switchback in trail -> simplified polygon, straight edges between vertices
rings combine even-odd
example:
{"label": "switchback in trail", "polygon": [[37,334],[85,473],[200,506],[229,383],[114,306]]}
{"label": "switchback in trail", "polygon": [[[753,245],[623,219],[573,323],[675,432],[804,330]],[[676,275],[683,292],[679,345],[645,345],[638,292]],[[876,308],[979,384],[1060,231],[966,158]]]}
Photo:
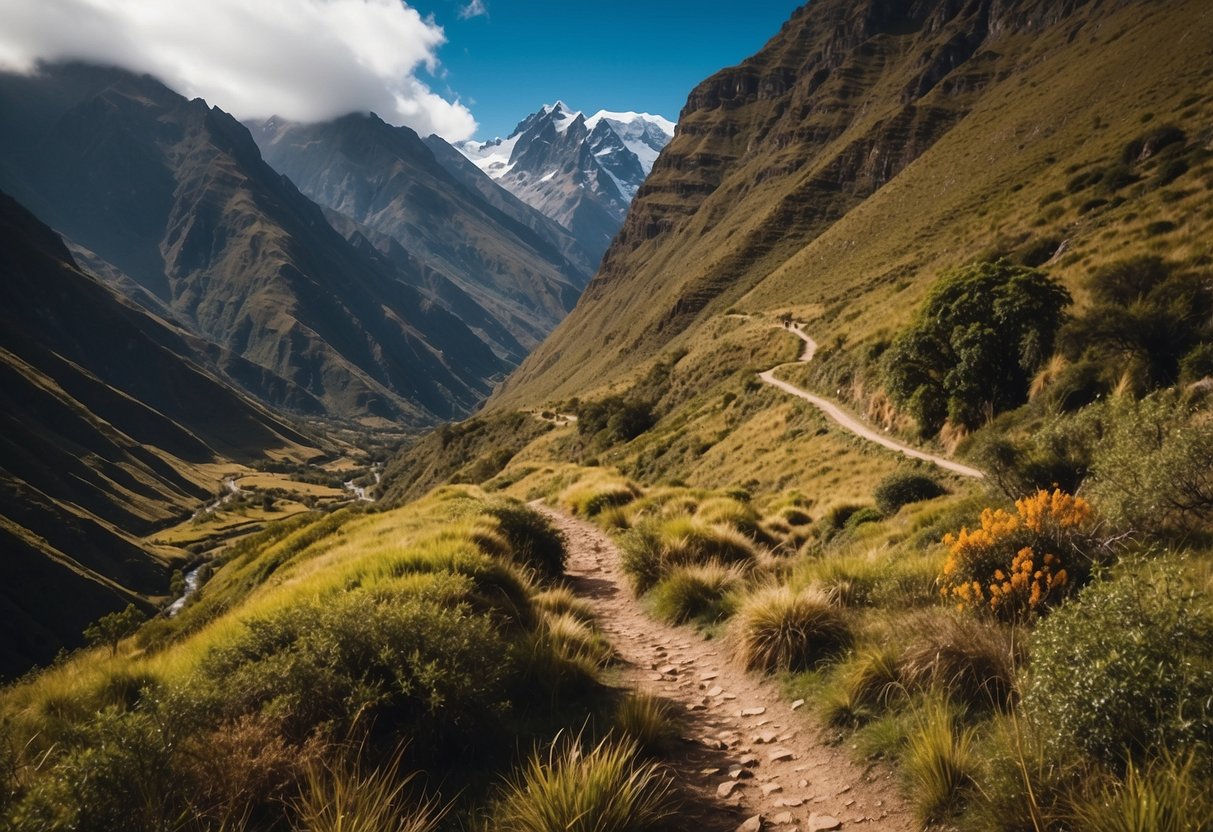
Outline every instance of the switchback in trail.
{"label": "switchback in trail", "polygon": [[620,552],[607,535],[594,525],[533,502],[566,536],[569,557],[566,572],[574,592],[592,602],[599,626],[619,654],[621,679],[629,686],[667,700],[683,718],[685,747],[666,761],[695,800],[685,827],[704,832],[761,832],[821,832],[838,829],[902,832],[915,828],[889,769],[881,763],[857,765],[846,748],[828,745],[820,727],[801,701],[793,702],[782,694],[776,681],[747,673],[730,656],[725,641],[707,641],[689,627],[668,627],[647,615],[630,591],[620,564]]}
{"label": "switchback in trail", "polygon": [[[806,400],[845,430],[857,436],[909,457],[926,461],[963,476],[975,478],[984,478],[983,472],[947,458],[914,448],[891,438],[846,412],[840,405],[826,398],[816,395],[775,377],[776,370],[785,365],[780,365],[758,374],[762,381],[793,396]],[[807,363],[814,357],[817,347],[817,343],[798,326],[790,326],[786,330],[801,339],[806,344],[797,362]]]}

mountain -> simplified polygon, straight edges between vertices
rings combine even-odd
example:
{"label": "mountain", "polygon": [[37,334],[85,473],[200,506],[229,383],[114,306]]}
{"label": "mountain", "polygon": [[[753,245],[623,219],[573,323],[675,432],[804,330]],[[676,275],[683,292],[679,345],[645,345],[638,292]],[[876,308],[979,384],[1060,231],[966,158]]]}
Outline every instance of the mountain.
{"label": "mountain", "polygon": [[504,408],[585,395],[634,379],[660,358],[710,343],[725,313],[796,312],[822,344],[835,342],[850,356],[875,355],[914,311],[939,271],[964,263],[1004,256],[1041,266],[1077,290],[1092,269],[1114,257],[1163,252],[1170,259],[1205,262],[1213,218],[1204,208],[1209,195],[1210,116],[1213,111],[1213,20],[1200,0],[1171,3],[1019,0],[925,0],[904,4],[817,0],[797,11],[761,52],[695,87],[679,118],[678,134],[661,154],[596,276],[572,314],[508,381],[491,406]]}
{"label": "mountain", "polygon": [[466,141],[455,146],[462,154],[511,193],[571,231],[597,262],[622,224],[623,218],[662,149],[673,138],[675,125],[662,117],[643,113],[613,113],[602,111],[589,118],[558,101],[525,118],[507,138],[484,142]]}
{"label": "mountain", "polygon": [[0,677],[51,659],[60,648],[78,643],[83,627],[106,612],[168,591],[168,565],[140,545],[137,538],[191,511],[211,493],[215,477],[201,468],[223,460],[253,460],[269,452],[299,455],[308,452],[309,440],[193,361],[194,348],[183,333],[119,297],[113,290],[81,271],[59,237],[8,196],[0,192],[0,267],[6,301],[0,305],[0,421],[0,549],[0,617],[7,633],[0,654]]}
{"label": "mountain", "polygon": [[[484,195],[501,189],[480,174],[481,184],[454,175],[436,159],[432,147],[409,128],[390,126],[374,115],[352,114],[327,123],[306,125],[271,119],[250,127],[266,161],[320,205],[374,232],[366,235],[380,251],[405,267],[402,279],[420,288],[430,287],[436,273],[492,317],[512,336],[512,344],[487,334],[500,354],[515,364],[567,315],[590,277],[589,259],[565,230],[530,209],[519,211],[505,204],[504,196]],[[451,295],[447,286],[430,295],[452,311],[465,304],[448,305],[441,298]],[[398,248],[409,254],[411,266],[400,262]]]}
{"label": "mountain", "polygon": [[150,77],[80,65],[45,66],[37,76],[0,75],[0,185],[91,257],[90,267],[135,283],[210,348],[216,366],[265,401],[284,408],[348,419],[425,424],[466,414],[487,395],[494,380],[509,366],[452,314],[399,278],[398,269],[360,249],[332,228],[320,209],[263,161],[247,129],[229,115],[198,100],[188,101]]}

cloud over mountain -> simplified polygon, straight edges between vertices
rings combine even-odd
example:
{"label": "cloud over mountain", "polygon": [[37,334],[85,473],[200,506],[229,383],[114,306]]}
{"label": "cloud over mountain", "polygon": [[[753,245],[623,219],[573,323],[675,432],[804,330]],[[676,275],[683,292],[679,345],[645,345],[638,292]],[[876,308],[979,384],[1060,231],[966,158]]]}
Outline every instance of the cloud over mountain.
{"label": "cloud over mountain", "polygon": [[418,67],[436,68],[438,48],[446,41],[441,27],[398,0],[176,0],[170,3],[149,0],[18,0],[0,5],[0,69],[31,73],[40,61],[84,60],[151,74],[184,95],[203,98],[242,119],[279,115],[297,121],[322,121],[353,111],[374,111],[387,121],[454,140],[470,137],[477,124],[463,103],[444,100],[415,75]]}

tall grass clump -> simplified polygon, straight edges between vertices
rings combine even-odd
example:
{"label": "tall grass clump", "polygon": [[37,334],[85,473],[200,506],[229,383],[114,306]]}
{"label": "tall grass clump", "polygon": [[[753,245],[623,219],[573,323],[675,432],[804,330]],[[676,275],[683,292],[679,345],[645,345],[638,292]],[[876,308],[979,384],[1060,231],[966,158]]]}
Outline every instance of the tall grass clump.
{"label": "tall grass clump", "polygon": [[898,662],[898,676],[907,689],[922,691],[933,690],[973,712],[1010,709],[1018,700],[1016,685],[1016,657],[1012,634],[1005,626],[944,610],[920,612],[904,622],[905,644]]}
{"label": "tall grass clump", "polygon": [[868,721],[889,708],[906,694],[901,679],[899,663],[900,652],[889,646],[867,648],[850,657],[839,669],[837,675],[821,697],[822,714],[832,725],[857,726]]}
{"label": "tall grass clump", "polygon": [[734,619],[737,653],[747,669],[767,672],[804,670],[833,655],[850,643],[851,633],[847,616],[821,592],[810,589],[797,592],[784,585],[758,591],[743,602]]}
{"label": "tall grass clump", "polygon": [[552,615],[569,615],[576,619],[588,624],[592,624],[596,617],[591,603],[587,600],[578,596],[569,588],[565,586],[556,586],[533,595],[532,602],[536,608]]}
{"label": "tall grass clump", "polygon": [[314,762],[306,768],[299,794],[293,805],[299,820],[309,832],[429,832],[436,829],[443,813],[433,800],[413,796],[409,787],[416,774],[400,775],[400,756],[398,755],[382,768],[368,768],[361,760],[340,759],[335,762]]}
{"label": "tall grass clump", "polygon": [[494,500],[486,505],[486,512],[496,520],[500,531],[507,539],[514,561],[532,569],[542,578],[551,579],[563,574],[567,553],[563,535],[546,517],[517,500]]}
{"label": "tall grass clump", "polygon": [[937,822],[961,809],[972,792],[979,769],[974,744],[976,729],[959,725],[957,717],[946,703],[928,699],[915,713],[914,724],[901,757],[901,764],[915,812],[922,823]]}
{"label": "tall grass clump", "polygon": [[603,475],[590,475],[564,490],[558,497],[559,504],[573,513],[588,518],[594,518],[608,508],[626,505],[641,495],[640,489],[634,484],[622,478]]}
{"label": "tall grass clump", "polygon": [[614,715],[613,729],[628,740],[635,742],[640,753],[652,756],[663,756],[671,752],[677,745],[680,735],[680,725],[670,705],[658,697],[642,693],[634,693],[625,697],[620,703]]}
{"label": "tall grass clump", "polygon": [[736,608],[736,593],[741,583],[741,576],[736,569],[712,562],[701,566],[678,567],[669,572],[652,590],[652,601],[653,609],[659,617],[670,623],[679,624],[693,620],[705,624],[714,624],[730,616]]}
{"label": "tall grass clump", "polygon": [[894,515],[905,505],[935,498],[948,493],[937,481],[926,475],[910,473],[896,473],[885,478],[874,489],[873,495],[877,509],[886,517]]}
{"label": "tall grass clump", "polygon": [[758,553],[752,540],[733,527],[721,524],[710,525],[688,516],[678,516],[664,520],[651,519],[641,522],[621,538],[622,565],[638,595],[646,592],[677,567],[704,565],[712,562],[744,568],[752,565]]}
{"label": "tall grass clump", "polygon": [[554,743],[546,755],[536,752],[507,785],[493,810],[495,829],[505,832],[650,832],[672,827],[675,809],[672,779],[657,763],[640,761],[636,742],[607,739],[586,751],[577,740]]}
{"label": "tall grass clump", "polygon": [[1114,779],[1075,801],[1070,813],[1076,828],[1112,832],[1203,832],[1213,828],[1213,782],[1199,774],[1195,756],[1189,755],[1183,759],[1165,758],[1143,768],[1130,764],[1123,779]]}

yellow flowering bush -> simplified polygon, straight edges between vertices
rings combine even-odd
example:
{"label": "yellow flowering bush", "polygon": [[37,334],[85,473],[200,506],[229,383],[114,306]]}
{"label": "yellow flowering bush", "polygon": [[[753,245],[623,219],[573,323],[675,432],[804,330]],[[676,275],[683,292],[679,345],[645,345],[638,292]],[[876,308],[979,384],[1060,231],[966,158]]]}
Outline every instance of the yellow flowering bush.
{"label": "yellow flowering bush", "polygon": [[1074,582],[1075,572],[1084,573],[1090,564],[1085,552],[1093,522],[1093,511],[1087,501],[1058,489],[1043,490],[1015,502],[1015,512],[986,508],[981,514],[979,528],[962,528],[958,533],[945,535],[943,542],[948,548],[948,556],[939,580],[942,595],[962,609],[987,610],[1006,620],[1020,619],[1042,613],[1065,595]]}

